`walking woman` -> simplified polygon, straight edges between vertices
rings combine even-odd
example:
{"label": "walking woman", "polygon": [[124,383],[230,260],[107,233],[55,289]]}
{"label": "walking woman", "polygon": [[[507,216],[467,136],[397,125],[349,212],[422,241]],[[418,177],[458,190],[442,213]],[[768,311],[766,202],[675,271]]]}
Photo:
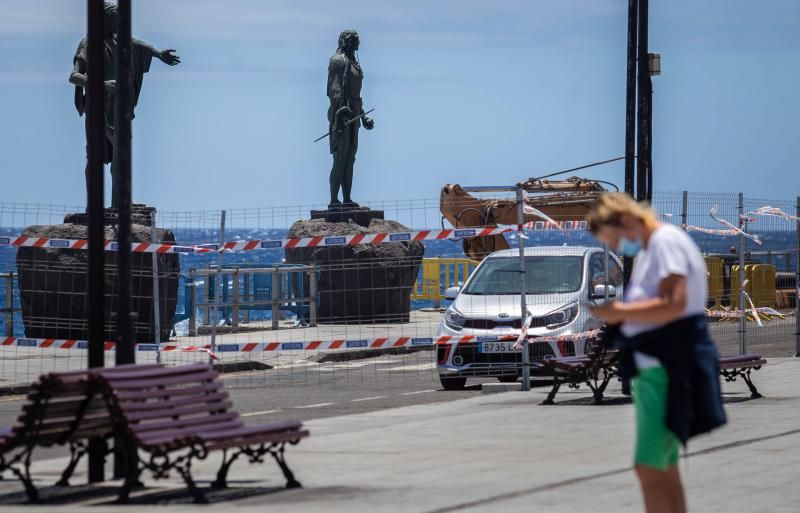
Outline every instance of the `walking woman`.
{"label": "walking woman", "polygon": [[590,231],[600,240],[627,256],[636,258],[631,277],[625,291],[624,302],[610,302],[593,309],[593,314],[620,330],[615,342],[621,349],[619,368],[622,380],[630,379],[636,418],[635,470],[640,482],[647,513],[685,513],[686,505],[678,467],[680,445],[696,434],[710,431],[725,423],[718,373],[718,353],[708,333],[705,315],[707,299],[707,273],[704,259],[698,247],[684,231],[672,225],[661,223],[653,212],[624,193],[606,193],[600,197],[587,216]]}

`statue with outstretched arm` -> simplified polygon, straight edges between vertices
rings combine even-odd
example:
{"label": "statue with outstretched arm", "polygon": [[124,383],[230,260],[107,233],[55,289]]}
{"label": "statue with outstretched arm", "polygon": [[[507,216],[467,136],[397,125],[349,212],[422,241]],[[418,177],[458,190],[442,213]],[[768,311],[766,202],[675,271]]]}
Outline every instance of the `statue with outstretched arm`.
{"label": "statue with outstretched arm", "polygon": [[[360,42],[357,32],[353,30],[345,30],[340,34],[336,53],[330,59],[328,73],[327,93],[330,103],[328,114],[330,132],[330,151],[333,156],[333,163],[329,179],[330,189],[330,207],[344,205],[355,205],[351,198],[351,193],[354,165],[358,144],[358,132],[361,125],[368,130],[374,129],[374,121],[363,114],[361,92],[364,74],[356,55]],[[338,195],[341,187],[343,199],[339,202]]]}
{"label": "statue with outstretched arm", "polygon": [[[105,44],[104,53],[105,75],[105,96],[104,100],[106,137],[104,152],[104,164],[111,164],[112,186],[112,206],[116,208],[117,188],[113,164],[115,141],[114,131],[116,118],[115,105],[115,96],[117,69],[117,6],[110,3],[105,3]],[[173,49],[161,51],[146,42],[134,39],[132,57],[133,75],[133,108],[137,104],[143,81],[144,74],[148,72],[153,56],[171,67],[181,62]],[[85,114],[87,77],[87,39],[83,38],[79,45],[74,58],[72,71],[69,80],[75,87],[75,106],[80,116]],[[88,166],[86,179],[88,196]]]}

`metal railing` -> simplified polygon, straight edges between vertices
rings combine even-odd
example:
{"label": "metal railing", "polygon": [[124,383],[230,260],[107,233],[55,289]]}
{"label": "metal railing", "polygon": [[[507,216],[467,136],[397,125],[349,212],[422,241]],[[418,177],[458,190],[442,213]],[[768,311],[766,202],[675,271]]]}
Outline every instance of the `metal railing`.
{"label": "metal railing", "polygon": [[0,279],[4,280],[4,291],[5,305],[0,311],[5,316],[5,337],[11,337],[14,335],[13,328],[14,312],[22,310],[19,308],[14,308],[14,282],[16,278],[16,273],[12,272],[6,272],[4,273],[0,273]]}
{"label": "metal railing", "polygon": [[[281,264],[268,267],[223,266],[218,274],[218,266],[209,264],[206,268],[190,268],[186,307],[189,324],[189,337],[198,335],[197,319],[194,314],[198,308],[203,311],[202,326],[210,326],[218,288],[216,279],[221,280],[221,300],[217,304],[232,332],[238,331],[241,324],[251,324],[251,311],[271,311],[271,329],[278,329],[282,311],[291,311],[296,314],[299,322],[309,326],[316,326],[318,305],[317,288],[317,278],[318,270],[314,266]],[[201,284],[205,284],[202,301],[198,301],[197,287]]]}

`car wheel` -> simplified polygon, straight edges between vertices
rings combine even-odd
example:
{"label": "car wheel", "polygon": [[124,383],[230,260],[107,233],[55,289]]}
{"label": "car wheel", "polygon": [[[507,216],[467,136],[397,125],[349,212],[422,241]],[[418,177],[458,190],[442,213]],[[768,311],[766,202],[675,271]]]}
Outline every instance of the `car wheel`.
{"label": "car wheel", "polygon": [[499,382],[504,383],[513,383],[518,381],[519,377],[515,375],[506,375],[504,376],[498,376],[497,378]]}
{"label": "car wheel", "polygon": [[462,377],[439,377],[442,387],[446,390],[461,390],[465,388],[466,382],[466,378]]}

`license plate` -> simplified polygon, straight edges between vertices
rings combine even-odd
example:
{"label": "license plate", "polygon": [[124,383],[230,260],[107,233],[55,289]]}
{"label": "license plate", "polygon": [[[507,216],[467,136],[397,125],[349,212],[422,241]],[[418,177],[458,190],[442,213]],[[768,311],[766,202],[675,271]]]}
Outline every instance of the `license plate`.
{"label": "license plate", "polygon": [[511,341],[509,342],[481,342],[478,346],[479,352],[484,353],[518,353],[522,351],[516,350],[514,348],[515,341]]}

